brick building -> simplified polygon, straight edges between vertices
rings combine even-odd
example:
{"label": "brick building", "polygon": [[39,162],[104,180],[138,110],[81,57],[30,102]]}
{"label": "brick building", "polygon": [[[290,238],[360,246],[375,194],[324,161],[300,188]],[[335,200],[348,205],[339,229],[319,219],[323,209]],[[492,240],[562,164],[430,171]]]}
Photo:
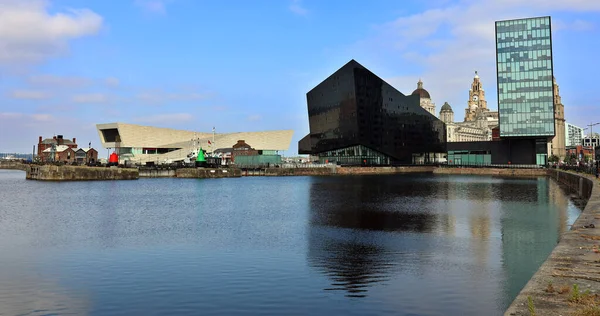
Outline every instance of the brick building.
{"label": "brick building", "polygon": [[45,162],[61,162],[69,164],[75,161],[75,152],[72,148],[65,145],[59,145],[55,147],[54,157],[52,151],[52,147],[45,149],[40,156],[41,160]]}
{"label": "brick building", "polygon": [[42,136],[39,136],[37,151],[37,155],[44,161],[45,157],[48,157],[48,154],[44,154],[45,151],[52,148],[52,145],[59,146],[65,146],[72,149],[76,149],[78,147],[76,142],[76,138],[71,139],[73,140],[65,139],[62,135],[58,135],[50,138],[43,139]]}
{"label": "brick building", "polygon": [[80,148],[76,150],[75,151],[75,162],[79,164],[92,164],[97,162],[98,156],[98,151],[93,148]]}
{"label": "brick building", "polygon": [[235,156],[252,156],[259,155],[259,151],[258,151],[254,149],[248,144],[243,140],[238,140],[236,144],[232,146],[232,152],[233,160],[235,160]]}
{"label": "brick building", "polygon": [[579,145],[576,146],[567,146],[566,151],[566,156],[568,157],[572,155],[576,155],[578,161],[579,160],[584,160],[586,156],[592,157],[593,153],[592,147],[588,147]]}

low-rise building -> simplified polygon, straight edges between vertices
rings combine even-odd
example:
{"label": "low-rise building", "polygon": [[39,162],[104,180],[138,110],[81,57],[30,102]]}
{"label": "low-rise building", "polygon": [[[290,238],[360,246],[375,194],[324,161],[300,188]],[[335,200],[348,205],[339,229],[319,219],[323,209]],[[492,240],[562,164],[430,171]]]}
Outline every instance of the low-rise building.
{"label": "low-rise building", "polygon": [[98,158],[98,151],[93,148],[88,148],[80,148],[76,150],[75,151],[75,162],[79,164],[93,164],[97,162]]}
{"label": "low-rise building", "polygon": [[589,137],[589,136],[582,139],[582,145],[585,147],[593,147],[600,146],[600,137],[599,135],[595,133],[592,137]]}
{"label": "low-rise building", "polygon": [[42,161],[47,162],[60,162],[69,164],[75,161],[75,151],[70,147],[66,145],[60,145],[48,148],[43,151],[40,157]]}
{"label": "low-rise building", "polygon": [[578,146],[568,146],[566,149],[566,155],[567,159],[564,159],[568,162],[569,157],[575,156],[577,161],[583,161],[587,159],[585,158],[591,159],[593,152],[592,148],[580,145],[576,145]]}
{"label": "low-rise building", "polygon": [[50,138],[43,139],[43,137],[39,136],[38,144],[37,149],[37,154],[43,162],[48,155],[43,154],[47,149],[51,149],[53,145],[54,146],[65,146],[69,148],[74,149],[78,147],[76,142],[76,138],[71,139],[73,140],[63,138],[63,135],[57,135]]}

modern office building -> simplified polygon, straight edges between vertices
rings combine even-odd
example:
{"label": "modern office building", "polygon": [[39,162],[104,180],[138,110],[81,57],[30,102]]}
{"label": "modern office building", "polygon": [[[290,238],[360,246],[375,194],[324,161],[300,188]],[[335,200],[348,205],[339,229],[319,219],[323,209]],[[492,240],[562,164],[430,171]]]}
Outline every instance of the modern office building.
{"label": "modern office building", "polygon": [[532,159],[532,163],[545,164],[547,160],[549,142],[553,139],[556,133],[555,128],[555,117],[553,85],[553,69],[551,27],[551,18],[548,16],[514,20],[499,21],[495,23],[496,31],[496,50],[498,86],[498,100],[500,136],[506,139],[529,139],[535,142],[535,155]]}
{"label": "modern office building", "polygon": [[375,165],[431,163],[440,161],[446,151],[446,131],[445,124],[420,106],[420,94],[406,96],[354,60],[352,60],[307,93],[307,102],[310,133],[299,141],[299,154],[308,154],[318,156],[320,162],[333,162],[341,164],[364,165]]}
{"label": "modern office building", "polygon": [[582,145],[582,140],[584,137],[583,128],[574,125],[569,123],[565,123],[566,147],[567,146],[575,146]]}

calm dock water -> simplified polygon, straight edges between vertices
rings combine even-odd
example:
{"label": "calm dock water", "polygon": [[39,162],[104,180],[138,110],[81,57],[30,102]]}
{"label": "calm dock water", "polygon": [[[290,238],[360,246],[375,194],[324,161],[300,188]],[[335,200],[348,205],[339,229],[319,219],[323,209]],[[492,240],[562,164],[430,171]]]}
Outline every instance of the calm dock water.
{"label": "calm dock water", "polygon": [[396,175],[326,177],[257,177],[226,179],[141,179],[137,181],[72,182],[52,183],[25,181],[23,172],[0,169],[0,314],[153,315],[222,315],[226,314],[269,315],[483,315],[501,315],[557,243],[559,236],[581,212],[552,180],[545,177],[525,179],[474,176]]}

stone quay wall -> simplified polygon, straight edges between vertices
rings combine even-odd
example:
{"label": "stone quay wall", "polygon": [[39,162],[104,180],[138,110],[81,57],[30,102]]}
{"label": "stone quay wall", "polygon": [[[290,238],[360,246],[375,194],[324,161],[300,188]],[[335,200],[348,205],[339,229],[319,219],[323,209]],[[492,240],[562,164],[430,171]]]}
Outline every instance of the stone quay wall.
{"label": "stone quay wall", "polygon": [[22,170],[25,171],[26,169],[26,165],[19,161],[12,161],[8,160],[4,161],[0,160],[0,169],[18,170]]}
{"label": "stone quay wall", "polygon": [[548,175],[581,197],[588,200],[584,209],[573,225],[571,229],[563,234],[560,241],[546,260],[521,291],[504,314],[506,316],[518,316],[531,315],[531,308],[538,315],[550,316],[555,315],[597,315],[600,305],[600,240],[600,181],[591,176],[558,170],[547,170]]}
{"label": "stone quay wall", "polygon": [[135,180],[139,178],[139,174],[137,169],[129,168],[122,168],[110,167],[112,168],[100,167],[72,166],[38,165],[26,165],[26,179],[34,180],[57,181],[73,181],[96,180]]}
{"label": "stone quay wall", "polygon": [[538,169],[529,169],[507,168],[450,168],[444,167],[442,168],[436,168],[433,171],[434,174],[453,174],[476,175],[487,175],[510,176],[524,177],[535,176],[547,176],[547,169],[540,168]]}
{"label": "stone quay wall", "polygon": [[216,169],[210,168],[181,168],[176,170],[175,175],[178,178],[222,178],[241,177],[241,169],[225,168],[220,168]]}
{"label": "stone quay wall", "polygon": [[340,175],[349,175],[388,174],[411,173],[431,173],[436,168],[432,166],[397,167],[350,167],[330,166],[332,167],[310,168],[268,168],[261,171],[247,170],[243,170],[241,175],[280,176],[317,176]]}
{"label": "stone quay wall", "polygon": [[409,167],[340,167],[336,168],[336,174],[343,175],[348,175],[371,174],[391,174],[414,173],[430,173],[435,171],[436,167],[432,166],[411,166]]}
{"label": "stone quay wall", "polygon": [[174,169],[139,169],[139,177],[152,178],[172,177],[176,177],[176,170]]}

